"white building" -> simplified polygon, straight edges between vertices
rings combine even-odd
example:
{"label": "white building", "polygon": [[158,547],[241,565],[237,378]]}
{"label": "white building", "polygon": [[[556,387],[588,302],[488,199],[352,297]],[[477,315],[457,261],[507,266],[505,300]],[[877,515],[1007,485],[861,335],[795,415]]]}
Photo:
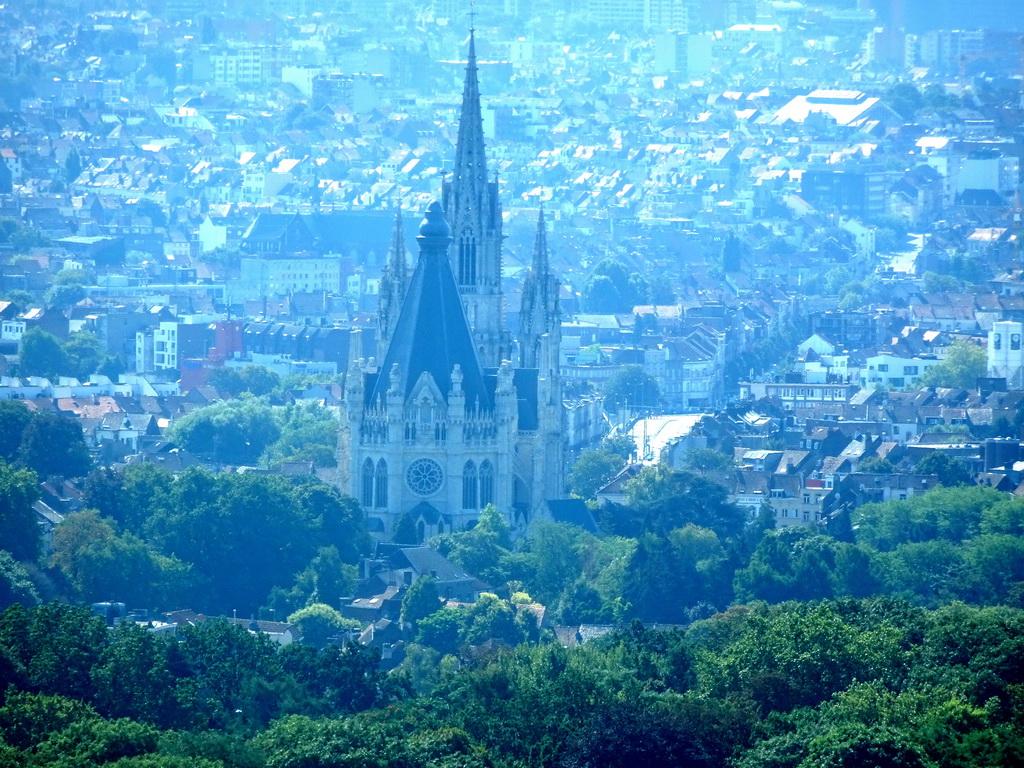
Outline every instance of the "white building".
{"label": "white building", "polygon": [[885,389],[903,390],[914,388],[919,378],[927,369],[941,362],[937,357],[903,357],[888,352],[867,357],[865,366],[860,373],[861,387],[866,388],[881,387]]}
{"label": "white building", "polygon": [[1000,321],[995,323],[988,335],[987,360],[988,377],[1006,378],[1008,388],[1012,390],[1024,390],[1024,350],[1022,350],[1022,337],[1024,337],[1024,323],[1013,321]]}

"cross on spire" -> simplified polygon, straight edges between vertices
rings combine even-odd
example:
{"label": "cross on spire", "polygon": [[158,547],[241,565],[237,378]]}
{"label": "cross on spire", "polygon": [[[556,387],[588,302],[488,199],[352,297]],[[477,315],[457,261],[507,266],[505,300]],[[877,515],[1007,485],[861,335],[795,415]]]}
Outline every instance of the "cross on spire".
{"label": "cross on spire", "polygon": [[471,33],[475,31],[475,19],[477,12],[475,9],[475,2],[470,1],[470,10],[468,13],[471,22],[470,29]]}

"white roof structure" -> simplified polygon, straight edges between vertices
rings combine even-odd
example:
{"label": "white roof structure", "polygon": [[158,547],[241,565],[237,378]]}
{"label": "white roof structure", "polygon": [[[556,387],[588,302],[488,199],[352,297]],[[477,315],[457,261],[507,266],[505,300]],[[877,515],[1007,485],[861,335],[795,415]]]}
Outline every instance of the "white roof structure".
{"label": "white roof structure", "polygon": [[831,118],[839,125],[849,125],[865,118],[870,111],[880,100],[876,97],[870,97],[859,91],[818,89],[804,96],[797,96],[781,108],[773,117],[768,120],[768,124],[783,124],[788,122],[803,123],[811,114],[823,114]]}

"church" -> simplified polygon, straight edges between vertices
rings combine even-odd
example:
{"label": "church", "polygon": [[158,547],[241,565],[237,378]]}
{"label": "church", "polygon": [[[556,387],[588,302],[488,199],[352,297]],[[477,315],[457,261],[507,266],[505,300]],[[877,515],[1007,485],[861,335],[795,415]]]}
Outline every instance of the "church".
{"label": "church", "polygon": [[373,535],[389,541],[400,519],[407,515],[420,540],[471,525],[485,506],[494,503],[517,533],[545,509],[545,501],[564,497],[565,417],[559,373],[560,318],[557,281],[549,267],[544,216],[539,216],[532,264],[523,286],[519,340],[515,345],[503,323],[502,260],[502,214],[497,181],[487,173],[474,35],[472,29],[453,172],[443,185],[441,199],[428,205],[417,238],[419,252],[415,267],[409,275],[400,215],[382,279],[379,298],[377,360],[361,360],[348,372],[339,459],[343,489],[362,503]]}

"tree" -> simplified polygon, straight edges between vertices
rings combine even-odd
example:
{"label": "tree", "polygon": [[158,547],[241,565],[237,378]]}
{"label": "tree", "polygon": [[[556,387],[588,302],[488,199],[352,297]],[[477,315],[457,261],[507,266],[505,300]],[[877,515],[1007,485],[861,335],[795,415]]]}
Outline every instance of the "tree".
{"label": "tree", "polygon": [[314,603],[288,616],[288,623],[296,624],[302,634],[303,642],[318,647],[323,647],[340,639],[340,634],[347,630],[356,629],[360,627],[359,623],[343,617],[341,613],[329,605],[322,603]]}
{"label": "tree", "polygon": [[274,372],[264,366],[250,364],[240,368],[226,367],[216,368],[211,372],[208,383],[219,391],[225,392],[235,397],[248,393],[258,397],[268,395],[275,391],[280,386],[280,377]]}
{"label": "tree", "polygon": [[517,621],[511,604],[490,593],[483,593],[478,600],[469,607],[461,640],[468,645],[478,645],[489,640],[496,640],[514,647],[525,640],[525,633]]}
{"label": "tree", "polygon": [[275,409],[274,414],[280,430],[280,438],[267,449],[264,458],[270,464],[286,461],[309,461],[320,467],[335,467],[338,441],[338,421],[331,411],[314,402],[308,402]]}
{"label": "tree", "polygon": [[859,472],[871,474],[892,474],[896,469],[889,460],[875,456],[870,456],[860,461],[857,468]]}
{"label": "tree", "polygon": [[39,594],[28,573],[23,566],[7,551],[0,550],[0,611],[1,611],[16,603],[29,606],[39,603]]}
{"label": "tree", "polygon": [[614,373],[605,384],[604,393],[604,404],[607,411],[615,411],[626,409],[642,410],[655,408],[660,403],[660,392],[656,381],[643,370],[642,366],[632,364],[624,366]]}
{"label": "tree", "polygon": [[582,452],[571,469],[569,476],[569,485],[572,493],[586,499],[592,499],[600,489],[622,469],[625,463],[622,457],[608,450],[601,449]]}
{"label": "tree", "polygon": [[10,194],[13,190],[13,175],[10,169],[5,162],[0,162],[0,194]]}
{"label": "tree", "polygon": [[138,606],[160,606],[181,595],[182,587],[189,579],[188,567],[176,559],[162,556],[132,533],[119,533],[114,525],[93,510],[85,510],[67,517],[54,531],[52,564],[64,575],[80,600],[85,603],[112,599]]}
{"label": "tree", "polygon": [[940,451],[933,451],[920,459],[915,466],[915,472],[919,474],[934,475],[938,476],[940,484],[946,486],[973,485],[973,476],[963,462]]}
{"label": "tree", "polygon": [[176,421],[170,432],[170,439],[192,452],[225,463],[254,465],[270,444],[280,438],[280,431],[270,407],[258,399],[249,398],[241,400],[216,403],[194,411]]}
{"label": "tree", "polygon": [[15,461],[26,428],[32,417],[32,413],[21,400],[0,400],[0,460],[11,463]]}
{"label": "tree", "polygon": [[606,275],[591,275],[584,284],[581,299],[584,309],[589,312],[601,314],[609,314],[627,311],[626,305],[618,288],[611,278]]}
{"label": "tree", "polygon": [[726,488],[704,476],[672,469],[662,464],[644,468],[636,477],[623,484],[628,503],[642,532],[649,531],[665,535],[690,523],[713,531],[723,540],[734,540],[740,538],[746,523],[746,516],[742,509],[728,501]]}
{"label": "tree", "polygon": [[431,615],[443,607],[437,591],[437,579],[429,575],[424,575],[417,578],[406,592],[402,600],[401,613],[401,621],[403,625],[408,624],[415,628],[419,621]]}
{"label": "tree", "polygon": [[981,347],[970,342],[959,340],[950,345],[942,361],[926,369],[917,381],[918,388],[943,387],[966,389],[976,388],[978,379],[985,376],[987,369],[986,353]]}
{"label": "tree", "polygon": [[95,707],[107,718],[125,717],[166,728],[174,727],[179,721],[178,703],[174,699],[174,677],[168,666],[168,645],[165,639],[134,622],[123,622],[111,632],[111,641],[103,650],[99,660],[92,670],[91,675],[95,688]]}
{"label": "tree", "polygon": [[911,120],[924,105],[924,101],[920,90],[911,83],[898,83],[888,90],[883,101],[906,120]]}
{"label": "tree", "polygon": [[100,340],[93,334],[86,331],[79,331],[72,334],[68,342],[63,345],[63,349],[66,360],[67,371],[74,377],[80,379],[86,379],[97,370],[106,357]]}
{"label": "tree", "polygon": [[96,711],[89,705],[66,697],[21,691],[9,691],[0,712],[0,729],[7,743],[20,749],[28,750],[42,743],[50,736],[78,722],[99,719]]}
{"label": "tree", "polygon": [[64,180],[69,183],[73,183],[82,172],[82,165],[80,156],[76,147],[72,147],[65,159],[64,166]]}
{"label": "tree", "polygon": [[26,330],[21,339],[19,350],[20,372],[25,376],[40,376],[53,379],[67,371],[67,360],[66,355],[59,339],[51,334],[37,327]]}
{"label": "tree", "polygon": [[18,456],[18,462],[44,478],[54,475],[66,478],[83,477],[91,470],[92,464],[80,425],[73,418],[37,413],[25,429]]}
{"label": "tree", "polygon": [[40,546],[40,533],[33,505],[38,498],[37,479],[32,472],[25,470],[18,470],[0,460],[0,546],[18,561],[34,561],[38,555]]}
{"label": "tree", "polygon": [[622,263],[614,259],[606,258],[595,265],[582,290],[582,302],[586,311],[605,314],[630,312],[634,306],[647,300],[648,286],[643,277],[637,273],[629,274]]}
{"label": "tree", "polygon": [[111,721],[97,718],[81,720],[52,735],[37,748],[37,756],[42,764],[54,764],[59,758],[71,765],[99,765],[150,753],[156,750],[158,733],[155,728],[126,718]]}
{"label": "tree", "polygon": [[44,300],[47,306],[57,310],[65,310],[72,307],[85,298],[87,294],[85,289],[80,283],[54,283],[47,290],[44,296]]}
{"label": "tree", "polygon": [[416,643],[434,649],[442,656],[459,654],[460,638],[466,615],[466,608],[459,608],[445,608],[435,612],[421,619],[417,626]]}
{"label": "tree", "polygon": [[729,456],[717,450],[710,448],[694,448],[688,450],[683,458],[683,469],[698,472],[702,474],[711,471],[725,471],[735,467],[735,461]]}
{"label": "tree", "polygon": [[502,559],[507,555],[511,547],[510,529],[501,512],[492,504],[488,504],[481,512],[476,525],[470,530],[453,535],[455,544],[447,556],[450,560],[483,580],[493,583],[500,583],[506,579],[501,568]]}

